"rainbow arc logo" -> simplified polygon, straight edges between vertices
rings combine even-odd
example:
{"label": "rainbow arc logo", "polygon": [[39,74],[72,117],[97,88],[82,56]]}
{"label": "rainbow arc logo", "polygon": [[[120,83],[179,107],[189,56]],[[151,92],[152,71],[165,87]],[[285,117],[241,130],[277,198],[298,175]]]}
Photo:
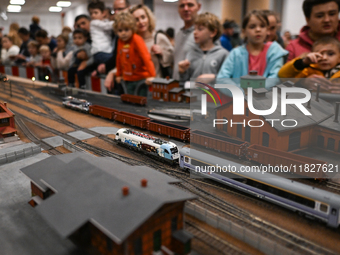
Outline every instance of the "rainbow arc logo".
{"label": "rainbow arc logo", "polygon": [[[220,103],[221,106],[222,104],[222,102],[220,97],[215,89],[211,86],[207,84],[200,82],[196,82],[196,83],[204,86],[209,88],[215,95],[219,101]],[[208,94],[213,100],[216,106],[217,106],[217,103],[214,97],[210,91],[204,88],[198,87],[196,88],[200,89]]]}

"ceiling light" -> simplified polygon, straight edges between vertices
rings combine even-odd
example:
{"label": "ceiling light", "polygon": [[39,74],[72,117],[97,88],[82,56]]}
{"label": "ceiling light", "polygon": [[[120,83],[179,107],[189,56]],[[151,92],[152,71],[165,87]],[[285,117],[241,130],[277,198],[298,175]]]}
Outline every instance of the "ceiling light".
{"label": "ceiling light", "polygon": [[165,2],[177,2],[179,0],[162,0]]}
{"label": "ceiling light", "polygon": [[10,4],[13,5],[24,5],[25,4],[25,0],[10,0]]}
{"label": "ceiling light", "polygon": [[62,10],[62,8],[60,7],[55,6],[51,6],[50,8],[49,6],[49,12],[61,12]]}
{"label": "ceiling light", "polygon": [[59,7],[67,7],[71,6],[71,2],[69,1],[58,1],[56,5]]}
{"label": "ceiling light", "polygon": [[7,11],[10,12],[20,12],[21,10],[21,6],[19,5],[8,5],[7,7]]}

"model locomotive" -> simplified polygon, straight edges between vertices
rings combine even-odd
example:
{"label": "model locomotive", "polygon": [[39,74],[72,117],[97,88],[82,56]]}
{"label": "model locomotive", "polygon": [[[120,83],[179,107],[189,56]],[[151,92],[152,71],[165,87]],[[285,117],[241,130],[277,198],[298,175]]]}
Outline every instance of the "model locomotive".
{"label": "model locomotive", "polygon": [[147,134],[125,128],[122,128],[117,131],[115,139],[118,143],[143,152],[153,157],[155,157],[173,164],[178,163],[179,156],[179,152],[177,147],[175,143],[165,141]]}

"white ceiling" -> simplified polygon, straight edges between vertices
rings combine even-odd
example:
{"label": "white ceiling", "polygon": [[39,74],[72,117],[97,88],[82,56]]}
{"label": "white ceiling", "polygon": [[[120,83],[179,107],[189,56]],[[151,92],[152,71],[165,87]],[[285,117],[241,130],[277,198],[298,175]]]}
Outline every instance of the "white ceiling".
{"label": "white ceiling", "polygon": [[[33,15],[35,14],[48,13],[48,10],[50,6],[56,6],[56,3],[60,0],[26,0],[26,3],[22,6],[21,13],[29,13]],[[63,12],[67,12],[67,11],[76,7],[81,4],[86,4],[90,1],[86,0],[70,0],[72,4],[71,6],[67,8],[63,8]],[[8,5],[9,5],[10,0],[0,0],[0,7],[1,11],[2,11],[6,10]],[[112,7],[113,1],[114,0],[101,0],[105,2],[106,6],[111,7]],[[143,0],[130,0],[131,4],[135,4],[143,2]],[[154,3],[161,3],[164,1],[162,0],[154,0]]]}

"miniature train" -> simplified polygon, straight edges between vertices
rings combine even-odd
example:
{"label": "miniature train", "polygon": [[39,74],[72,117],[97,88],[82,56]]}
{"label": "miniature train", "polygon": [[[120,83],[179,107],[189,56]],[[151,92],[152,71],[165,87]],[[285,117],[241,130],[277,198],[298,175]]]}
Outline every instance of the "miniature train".
{"label": "miniature train", "polygon": [[75,98],[70,96],[67,97],[63,99],[63,104],[66,108],[70,108],[74,110],[76,110],[87,113],[89,112],[89,108],[91,105],[91,103],[86,100],[82,99]]}
{"label": "miniature train", "polygon": [[[180,157],[179,164],[182,169],[188,169],[192,172],[204,177],[217,181],[267,201],[271,202],[313,218],[326,222],[328,226],[336,228],[340,225],[340,196],[330,192],[315,188],[311,186],[300,183],[274,175],[267,173],[258,173],[242,171],[245,166],[240,164],[211,155],[207,156],[205,153],[189,148],[182,148],[180,151]],[[216,166],[225,167],[225,171],[211,171],[212,169],[217,170]],[[228,166],[232,166],[232,168],[228,171]]]}
{"label": "miniature train", "polygon": [[179,158],[179,153],[176,144],[162,140],[158,138],[133,130],[123,128],[118,130],[115,137],[115,141],[119,144],[121,144],[143,152],[149,155],[165,161],[169,162],[173,164],[177,163]]}
{"label": "miniature train", "polygon": [[[244,159],[250,160],[265,165],[295,165],[296,167],[307,164],[326,164],[326,162],[302,156],[288,152],[283,152],[278,150],[270,149],[264,146],[258,145],[251,145],[247,142],[228,137],[202,131],[198,130],[190,130],[190,128],[172,123],[151,119],[147,117],[97,105],[92,105],[88,102],[89,106],[87,110],[87,107],[84,112],[126,124],[163,135],[174,138],[200,146],[211,149]],[[300,177],[311,178],[323,181],[327,179],[326,174],[322,171],[315,173],[303,172],[299,174]],[[67,107],[77,110],[77,107],[70,107],[64,104]],[[70,101],[70,98],[75,99],[72,97],[67,97]],[[87,100],[79,100],[83,102]]]}

